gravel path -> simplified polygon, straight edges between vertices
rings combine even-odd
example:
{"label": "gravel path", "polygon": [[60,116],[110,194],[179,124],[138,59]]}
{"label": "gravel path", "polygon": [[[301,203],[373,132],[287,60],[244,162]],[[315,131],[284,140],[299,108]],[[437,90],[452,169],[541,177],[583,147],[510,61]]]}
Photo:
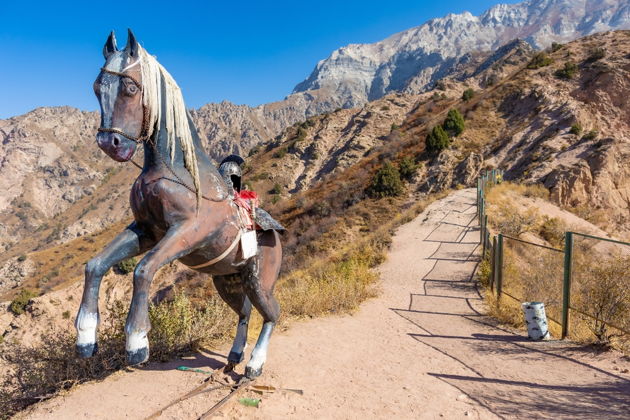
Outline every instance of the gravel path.
{"label": "gravel path", "polygon": [[[259,408],[244,407],[234,400],[220,413],[219,418],[302,419],[390,418],[413,419],[484,419],[509,418],[630,419],[630,376],[627,372],[628,361],[615,352],[598,355],[565,341],[530,342],[522,332],[515,333],[500,327],[483,313],[483,302],[472,279],[479,257],[474,188],[458,191],[428,207],[420,216],[397,231],[387,260],[381,267],[381,295],[365,303],[354,315],[334,316],[294,323],[288,331],[276,333],[271,342],[268,362],[258,384],[304,390],[304,396],[286,391],[265,395]],[[168,364],[153,364],[143,369],[115,374],[103,381],[82,386],[68,394],[42,403],[25,415],[29,418],[63,419],[74,418],[143,418],[199,384],[202,375],[174,370],[177,365],[219,369],[225,362],[225,354],[206,351],[189,360]],[[192,398],[164,412],[160,418],[193,419],[208,410],[222,395],[217,392]],[[248,390],[244,395],[259,397]]]}

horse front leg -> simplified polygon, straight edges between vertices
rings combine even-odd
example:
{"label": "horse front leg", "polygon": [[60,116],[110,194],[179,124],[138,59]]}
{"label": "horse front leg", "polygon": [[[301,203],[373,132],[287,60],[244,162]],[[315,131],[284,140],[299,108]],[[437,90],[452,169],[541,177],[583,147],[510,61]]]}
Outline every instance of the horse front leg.
{"label": "horse front leg", "polygon": [[143,231],[134,222],[122,232],[95,257],[86,264],[85,273],[85,284],[81,304],[75,322],[75,326],[77,330],[77,339],[76,346],[79,357],[85,358],[93,356],[96,352],[98,347],[96,337],[97,328],[99,321],[98,299],[101,281],[103,276],[111,267],[127,258],[133,257],[143,252],[151,245]]}
{"label": "horse front leg", "polygon": [[189,226],[172,227],[153,249],[149,251],[137,265],[134,271],[133,295],[125,327],[127,361],[129,365],[136,365],[147,361],[149,357],[149,344],[147,335],[151,327],[148,310],[148,301],[151,283],[158,270],[165,265],[188,254],[193,251],[192,240],[185,240],[195,236],[194,228]]}

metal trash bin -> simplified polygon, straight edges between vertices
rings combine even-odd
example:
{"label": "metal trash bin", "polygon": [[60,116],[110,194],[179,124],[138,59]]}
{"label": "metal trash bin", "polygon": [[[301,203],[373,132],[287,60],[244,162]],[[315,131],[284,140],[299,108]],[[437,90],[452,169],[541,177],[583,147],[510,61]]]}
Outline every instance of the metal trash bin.
{"label": "metal trash bin", "polygon": [[547,319],[543,302],[524,302],[522,306],[528,331],[528,338],[535,340],[547,340],[551,339],[548,329]]}

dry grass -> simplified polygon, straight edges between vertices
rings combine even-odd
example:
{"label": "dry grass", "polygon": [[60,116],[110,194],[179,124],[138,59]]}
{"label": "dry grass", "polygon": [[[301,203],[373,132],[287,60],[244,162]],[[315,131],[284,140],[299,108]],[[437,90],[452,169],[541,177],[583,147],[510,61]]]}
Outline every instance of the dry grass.
{"label": "dry grass", "polygon": [[[520,209],[511,204],[516,195],[545,198],[547,192],[535,187],[514,185],[507,183],[490,189],[487,196],[489,204],[488,209],[490,224],[499,232],[517,237],[526,230],[533,235],[536,242],[549,244],[561,252],[505,238],[503,252],[503,295],[498,303],[494,294],[487,293],[489,313],[508,325],[523,327],[521,301],[544,301],[552,335],[559,337],[564,273],[564,254],[562,250],[567,225],[562,219],[545,217],[539,218],[530,210]],[[625,352],[630,352],[630,336],[621,330],[630,331],[630,247],[577,236],[575,236],[569,335],[575,341],[617,348]],[[489,261],[483,261],[478,276],[482,284],[489,284]]]}

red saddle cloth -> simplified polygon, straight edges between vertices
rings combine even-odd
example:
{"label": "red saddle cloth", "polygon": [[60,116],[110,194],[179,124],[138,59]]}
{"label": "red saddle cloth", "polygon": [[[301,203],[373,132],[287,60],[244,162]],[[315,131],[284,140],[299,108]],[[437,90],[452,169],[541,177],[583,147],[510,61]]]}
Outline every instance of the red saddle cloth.
{"label": "red saddle cloth", "polygon": [[246,228],[250,230],[255,229],[256,225],[254,220],[255,210],[258,206],[259,202],[258,196],[256,192],[248,190],[243,190],[239,192],[235,192],[234,201],[237,206],[238,206],[242,221]]}

